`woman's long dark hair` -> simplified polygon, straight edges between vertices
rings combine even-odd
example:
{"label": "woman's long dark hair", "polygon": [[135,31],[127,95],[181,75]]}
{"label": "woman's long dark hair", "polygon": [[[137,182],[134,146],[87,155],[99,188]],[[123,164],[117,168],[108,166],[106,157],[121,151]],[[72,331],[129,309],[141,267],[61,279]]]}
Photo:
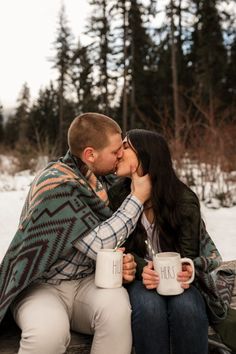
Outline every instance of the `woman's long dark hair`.
{"label": "woman's long dark hair", "polygon": [[127,132],[127,140],[130,145],[135,151],[142,166],[144,174],[148,173],[150,175],[152,186],[151,205],[154,212],[154,229],[158,230],[160,237],[168,238],[171,243],[175,243],[174,237],[176,236],[181,220],[180,209],[179,211],[178,203],[185,189],[189,189],[177,176],[174,170],[171,157],[170,151],[167,143],[163,136],[159,133],[141,129],[135,129]]}

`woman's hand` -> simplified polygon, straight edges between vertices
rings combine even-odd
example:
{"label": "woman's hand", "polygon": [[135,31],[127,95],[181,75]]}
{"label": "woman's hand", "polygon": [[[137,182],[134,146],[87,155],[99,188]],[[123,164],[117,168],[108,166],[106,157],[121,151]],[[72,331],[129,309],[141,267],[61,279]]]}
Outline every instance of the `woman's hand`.
{"label": "woman's hand", "polygon": [[[156,289],[158,285],[160,280],[158,275],[153,268],[153,262],[149,261],[147,267],[146,265],[143,269],[142,277],[143,279],[143,283],[147,289]],[[192,274],[193,271],[191,266],[189,265],[185,265],[185,263],[182,267],[182,271],[178,274],[177,279],[179,281],[182,283],[181,286],[183,289],[187,289],[191,286],[189,284],[184,283],[189,280],[191,278]]]}
{"label": "woman's hand", "polygon": [[156,289],[159,283],[159,277],[153,268],[153,262],[151,261],[149,261],[147,265],[143,269],[142,276],[143,280],[143,283],[147,289]]}
{"label": "woman's hand", "polygon": [[181,287],[184,289],[188,289],[190,286],[190,284],[186,284],[185,282],[189,280],[191,278],[193,271],[191,265],[183,264],[182,266],[182,270],[179,274],[178,272],[177,279],[180,283],[181,281]]}

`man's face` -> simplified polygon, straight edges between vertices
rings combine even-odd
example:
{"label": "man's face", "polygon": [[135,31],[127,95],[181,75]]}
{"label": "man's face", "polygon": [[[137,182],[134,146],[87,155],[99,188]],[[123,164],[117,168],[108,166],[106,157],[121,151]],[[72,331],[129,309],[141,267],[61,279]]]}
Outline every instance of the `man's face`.
{"label": "man's face", "polygon": [[96,158],[94,162],[92,167],[95,174],[99,176],[100,175],[106,175],[110,173],[114,173],[116,170],[117,164],[119,160],[123,155],[123,148],[122,139],[120,134],[111,134],[108,139],[108,143],[106,147],[100,150],[96,150]]}

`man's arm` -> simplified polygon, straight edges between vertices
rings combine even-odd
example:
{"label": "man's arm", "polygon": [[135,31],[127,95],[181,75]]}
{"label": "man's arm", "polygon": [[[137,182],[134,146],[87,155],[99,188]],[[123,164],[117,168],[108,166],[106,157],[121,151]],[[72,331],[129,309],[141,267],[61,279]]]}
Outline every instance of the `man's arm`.
{"label": "man's arm", "polygon": [[135,279],[136,269],[137,264],[136,263],[132,254],[128,253],[129,254],[124,254],[123,259],[123,283],[127,284],[131,282]]}
{"label": "man's arm", "polygon": [[124,201],[120,207],[110,218],[103,222],[99,225],[93,230],[75,243],[74,246],[80,251],[90,258],[96,260],[97,251],[102,248],[114,248],[119,240],[124,241],[134,229],[139,217],[143,210],[143,206],[139,199],[134,196],[130,194]]}
{"label": "man's arm", "polygon": [[151,184],[150,177],[147,175],[140,177],[135,171],[132,175],[131,194],[126,198],[118,210],[110,218],[99,225],[89,233],[77,241],[74,245],[76,248],[90,258],[95,260],[96,258],[97,251],[102,248],[114,248],[118,242],[121,243],[132,233],[143,210],[143,203],[150,198],[151,190]]}

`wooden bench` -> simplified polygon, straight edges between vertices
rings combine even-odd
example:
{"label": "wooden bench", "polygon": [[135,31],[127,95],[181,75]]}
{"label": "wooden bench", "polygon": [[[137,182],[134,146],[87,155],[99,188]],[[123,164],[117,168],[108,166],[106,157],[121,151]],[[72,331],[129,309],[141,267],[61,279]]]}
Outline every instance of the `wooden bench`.
{"label": "wooden bench", "polygon": [[[0,334],[0,354],[17,354],[19,345],[20,337],[20,331],[14,322],[11,322],[10,326],[2,330]],[[90,352],[92,340],[92,336],[73,332],[71,332],[71,341],[69,346],[67,349],[66,354],[89,354]],[[224,345],[220,340],[219,337],[211,327],[209,327],[209,353],[214,354],[233,354],[231,350]],[[236,260],[234,261],[224,262],[220,268],[227,268],[236,269]],[[233,294],[231,303],[231,307],[236,308],[236,280],[235,282]]]}

